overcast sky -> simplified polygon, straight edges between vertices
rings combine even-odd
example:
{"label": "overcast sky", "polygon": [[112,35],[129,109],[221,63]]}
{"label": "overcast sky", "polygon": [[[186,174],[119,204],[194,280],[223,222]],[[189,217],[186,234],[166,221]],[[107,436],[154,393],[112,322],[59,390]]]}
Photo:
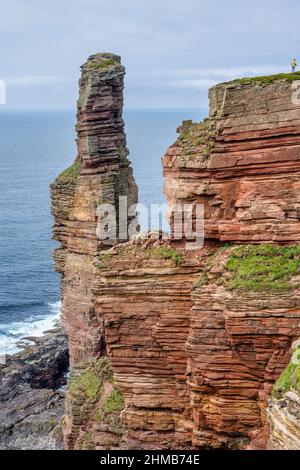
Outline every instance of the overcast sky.
{"label": "overcast sky", "polygon": [[2,109],[74,109],[77,97],[77,83],[80,71],[79,66],[93,53],[105,51],[120,54],[127,69],[125,103],[127,108],[202,108],[207,106],[207,90],[212,84],[237,77],[271,73],[288,70],[291,58],[295,56],[300,61],[300,0],[253,0],[249,2],[238,0],[47,0],[9,0],[1,3],[0,79],[5,80],[7,89],[7,105]]}

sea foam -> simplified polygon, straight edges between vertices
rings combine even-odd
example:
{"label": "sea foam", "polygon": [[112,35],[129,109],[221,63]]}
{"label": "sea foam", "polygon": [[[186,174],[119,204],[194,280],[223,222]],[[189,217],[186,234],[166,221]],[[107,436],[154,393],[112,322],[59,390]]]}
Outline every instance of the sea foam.
{"label": "sea foam", "polygon": [[39,337],[43,336],[45,332],[52,329],[59,319],[60,314],[61,302],[57,302],[53,303],[49,303],[49,315],[38,315],[30,316],[23,320],[9,323],[2,323],[0,326],[0,355],[13,354],[21,350],[22,348],[18,343],[22,341],[30,343],[30,341],[23,339],[29,336]]}

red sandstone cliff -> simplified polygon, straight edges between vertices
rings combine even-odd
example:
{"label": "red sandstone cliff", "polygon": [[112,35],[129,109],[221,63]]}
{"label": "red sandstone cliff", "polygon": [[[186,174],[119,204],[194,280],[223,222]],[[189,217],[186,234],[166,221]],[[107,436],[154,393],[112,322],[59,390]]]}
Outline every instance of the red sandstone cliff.
{"label": "red sandstone cliff", "polygon": [[257,242],[276,241],[280,242],[299,241],[300,235],[299,211],[300,127],[300,104],[294,104],[293,97],[295,91],[294,82],[286,79],[257,81],[253,80],[235,81],[219,85],[210,90],[210,114],[208,119],[198,125],[185,121],[178,140],[168,151],[163,160],[165,183],[165,193],[170,204],[189,202],[202,203],[205,207],[205,237],[228,242]]}
{"label": "red sandstone cliff", "polygon": [[[293,102],[294,82],[288,78],[250,79],[222,84],[210,90],[210,117],[202,123],[183,122],[178,141],[168,150],[163,160],[166,195],[170,208],[172,226],[172,205],[186,203],[205,204],[205,246],[197,251],[185,251],[184,244],[148,238],[106,247],[96,237],[97,205],[108,201],[117,205],[118,195],[128,195],[132,202],[136,201],[137,193],[128,160],[121,116],[124,69],[115,55],[93,55],[82,68],[78,109],[78,156],[75,164],[58,178],[52,187],[53,211],[55,217],[54,236],[62,244],[55,254],[56,267],[62,274],[62,319],[68,334],[73,371],[68,390],[65,441],[66,448],[241,448],[266,446],[268,437],[267,400],[274,382],[289,361],[291,343],[300,335],[300,311],[298,279],[299,262],[300,214],[300,106]],[[292,247],[252,246],[223,246],[228,241],[234,243],[293,243]]]}

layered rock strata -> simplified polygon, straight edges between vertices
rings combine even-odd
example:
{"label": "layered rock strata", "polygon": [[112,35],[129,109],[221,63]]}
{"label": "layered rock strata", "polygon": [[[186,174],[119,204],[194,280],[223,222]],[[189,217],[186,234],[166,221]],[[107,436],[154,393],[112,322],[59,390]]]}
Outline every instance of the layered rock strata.
{"label": "layered rock strata", "polygon": [[78,450],[98,450],[115,449],[119,448],[124,431],[121,414],[124,407],[124,403],[122,395],[114,384],[113,371],[108,358],[103,356],[100,358],[81,362],[74,367],[69,378],[68,385],[68,392],[66,402],[66,420],[64,432],[66,448]]}
{"label": "layered rock strata", "polygon": [[295,392],[287,392],[282,399],[278,400],[273,397],[270,401],[268,410],[270,425],[270,431],[268,448],[272,450],[300,450],[300,425],[299,421],[300,411],[300,396],[299,391]]}
{"label": "layered rock strata", "polygon": [[289,263],[288,258],[282,259],[279,253],[272,254],[273,250],[269,244],[261,249],[250,247],[226,248],[219,251],[211,263],[207,264],[198,286],[193,291],[193,307],[191,311],[189,335],[186,344],[189,367],[191,371],[189,382],[195,424],[193,432],[193,442],[196,446],[241,448],[241,444],[250,442],[249,448],[265,448],[268,436],[268,424],[266,415],[267,401],[275,380],[289,361],[291,344],[300,331],[300,301],[297,276],[291,278],[289,283],[283,282],[284,274],[276,271],[277,264]]}
{"label": "layered rock strata", "polygon": [[126,196],[129,207],[137,202],[137,190],[127,155],[126,140],[122,116],[123,98],[123,82],[125,71],[118,56],[103,53],[91,56],[83,66],[79,86],[79,94],[77,116],[77,143],[78,153],[74,164],[60,175],[52,186],[52,210],[55,220],[53,231],[54,238],[60,242],[60,248],[54,252],[54,258],[57,271],[62,274],[62,320],[69,338],[70,358],[72,364],[96,356],[105,350],[103,329],[96,318],[91,288],[95,277],[94,258],[106,245],[117,243],[118,237],[118,219],[115,239],[99,240],[97,236],[98,208],[104,204],[111,204],[118,208],[119,196]]}
{"label": "layered rock strata", "polygon": [[[219,85],[210,91],[210,117],[198,124],[187,121],[181,125],[179,138],[163,159],[166,195],[170,209],[171,234],[174,234],[173,207],[185,204],[204,204],[204,247],[191,251],[186,249],[185,241],[165,240],[149,235],[147,239],[118,244],[118,238],[109,244],[97,239],[97,204],[109,202],[118,207],[118,196],[127,195],[132,203],[136,201],[136,188],[128,162],[120,111],[124,70],[115,56],[101,54],[91,57],[83,67],[78,106],[78,156],[74,165],[60,176],[52,187],[53,213],[55,217],[54,236],[62,244],[55,254],[56,267],[62,274],[63,322],[68,334],[73,372],[81,384],[80,391],[70,382],[67,400],[65,448],[234,448],[265,448],[268,438],[267,402],[274,383],[289,361],[291,344],[300,334],[300,309],[298,281],[299,264],[300,208],[299,204],[300,106],[295,96],[299,75],[240,80]],[[115,418],[119,423],[117,432],[110,428],[103,406],[113,386],[122,396],[124,410],[115,410]],[[94,362],[108,356],[115,377],[101,379]],[[93,400],[82,389],[86,371],[92,372]],[[227,247],[223,242],[235,244],[259,244]]]}
{"label": "layered rock strata", "polygon": [[128,448],[187,448],[191,446],[191,430],[193,425],[191,417],[190,396],[187,381],[187,360],[185,345],[189,330],[189,313],[192,306],[191,293],[193,283],[199,276],[201,262],[192,258],[185,258],[181,252],[169,247],[167,243],[161,240],[154,241],[150,238],[146,241],[130,242],[112,249],[104,262],[99,260],[97,278],[93,288],[97,316],[104,324],[107,352],[113,368],[116,385],[123,395],[125,402],[123,417],[126,430],[122,443]]}
{"label": "layered rock strata", "polygon": [[300,103],[297,99],[298,81],[275,77],[267,77],[263,80],[240,80],[218,85],[210,90],[210,111],[209,118],[198,124],[187,121],[179,128],[180,136],[177,142],[169,148],[163,160],[165,183],[165,193],[170,205],[189,203],[204,205],[205,217],[205,237],[226,242],[281,242],[300,241],[299,209],[300,129]]}

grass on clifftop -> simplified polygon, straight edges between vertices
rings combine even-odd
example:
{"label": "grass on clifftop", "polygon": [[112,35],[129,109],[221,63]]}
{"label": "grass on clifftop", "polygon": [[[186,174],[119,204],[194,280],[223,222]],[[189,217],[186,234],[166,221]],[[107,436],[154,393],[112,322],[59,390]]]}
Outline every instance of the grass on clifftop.
{"label": "grass on clifftop", "polygon": [[101,61],[92,63],[89,66],[90,69],[95,70],[101,70],[106,68],[111,67],[117,64],[118,62],[114,59],[102,59]]}
{"label": "grass on clifftop", "polygon": [[66,169],[57,177],[56,181],[62,183],[71,183],[75,182],[80,172],[80,163],[76,160],[71,166]]}
{"label": "grass on clifftop", "polygon": [[293,287],[289,282],[292,276],[297,274],[300,270],[300,245],[285,246],[269,245],[250,245],[243,246],[233,249],[225,268],[230,272],[230,278],[228,282],[229,288],[240,290],[257,291],[288,290]]}
{"label": "grass on clifftop", "polygon": [[156,259],[167,260],[171,260],[176,266],[180,266],[182,263],[182,254],[176,250],[169,247],[166,247],[162,246],[160,247],[155,247],[151,248],[146,252],[145,257],[147,259],[153,258]]}
{"label": "grass on clifftop", "polygon": [[300,346],[298,346],[294,352],[291,361],[286,368],[282,373],[274,385],[273,389],[272,394],[275,398],[280,399],[284,393],[292,389],[300,394]]}
{"label": "grass on clifftop", "polygon": [[230,84],[246,84],[250,83],[257,82],[263,85],[265,85],[273,83],[278,80],[286,80],[292,82],[290,81],[300,80],[300,72],[295,72],[294,74],[290,73],[283,73],[264,76],[249,77],[237,79],[236,79],[226,83]]}

